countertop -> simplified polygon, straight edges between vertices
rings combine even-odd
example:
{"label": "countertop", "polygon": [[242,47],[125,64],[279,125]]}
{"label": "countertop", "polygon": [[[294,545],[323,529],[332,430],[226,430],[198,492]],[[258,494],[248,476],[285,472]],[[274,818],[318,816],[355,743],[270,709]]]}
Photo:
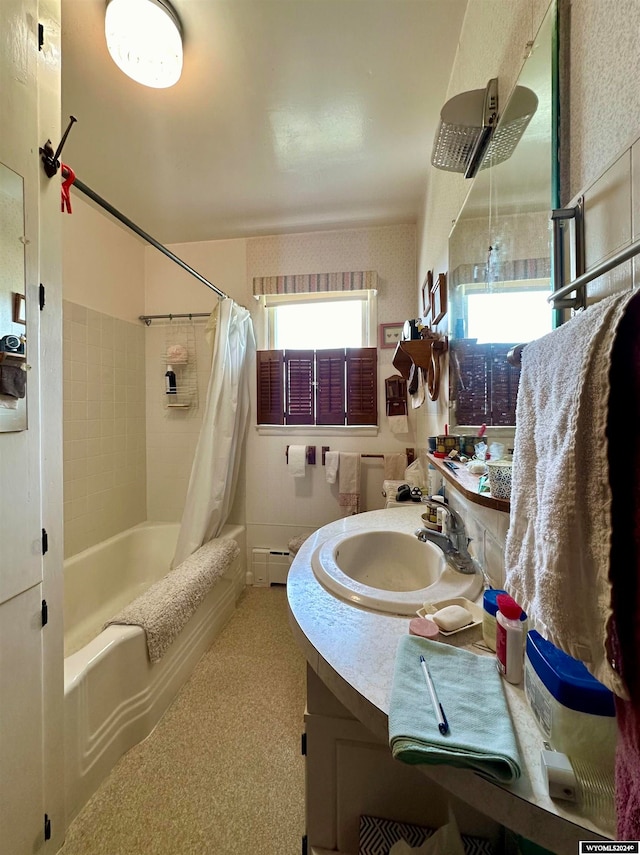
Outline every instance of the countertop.
{"label": "countertop", "polygon": [[[364,513],[335,521],[318,530],[304,542],[294,560],[288,576],[287,589],[291,628],[310,666],[341,703],[376,737],[388,743],[388,713],[396,649],[399,638],[408,632],[410,618],[366,610],[337,598],[318,582],[311,567],[311,557],[321,542],[344,532],[367,529],[377,529],[413,532],[421,526],[421,505],[412,505]],[[421,766],[421,770],[443,787],[493,819],[554,853],[576,855],[579,840],[610,839],[613,833],[597,826],[566,802],[550,800],[540,766],[540,751],[543,747],[543,736],[529,708],[522,687],[513,686],[505,681],[503,685],[522,760],[522,778],[510,785],[495,784],[470,771],[442,765],[437,767]],[[482,641],[481,628],[475,627],[446,639],[479,655],[485,655],[472,645],[474,641]]]}

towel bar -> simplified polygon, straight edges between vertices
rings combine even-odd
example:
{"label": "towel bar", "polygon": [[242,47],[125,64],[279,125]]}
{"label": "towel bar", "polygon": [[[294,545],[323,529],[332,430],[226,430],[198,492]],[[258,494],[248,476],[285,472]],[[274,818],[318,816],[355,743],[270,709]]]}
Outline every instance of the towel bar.
{"label": "towel bar", "polygon": [[[409,466],[416,459],[415,448],[405,448],[405,452],[407,456],[407,462]],[[363,453],[359,456],[362,458],[378,458],[383,459],[385,455],[382,453]],[[322,446],[322,466],[326,465],[326,453],[331,450],[329,446]]]}

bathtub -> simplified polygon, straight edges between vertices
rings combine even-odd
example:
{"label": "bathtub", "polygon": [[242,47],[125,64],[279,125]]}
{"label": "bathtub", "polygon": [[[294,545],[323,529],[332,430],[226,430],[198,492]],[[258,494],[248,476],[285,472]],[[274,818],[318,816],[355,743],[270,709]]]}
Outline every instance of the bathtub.
{"label": "bathtub", "polygon": [[231,616],[245,583],[245,529],[241,526],[225,526],[220,537],[233,537],[240,546],[240,556],[215,585],[161,660],[153,664],[149,661],[144,631],[140,627],[117,625],[101,628],[108,619],[169,571],[179,531],[179,524],[147,522],[123,532],[66,560],[64,564],[65,654],[64,681],[65,798],[68,823],[72,820],[124,753],[150,733],[189,676],[195,665]]}

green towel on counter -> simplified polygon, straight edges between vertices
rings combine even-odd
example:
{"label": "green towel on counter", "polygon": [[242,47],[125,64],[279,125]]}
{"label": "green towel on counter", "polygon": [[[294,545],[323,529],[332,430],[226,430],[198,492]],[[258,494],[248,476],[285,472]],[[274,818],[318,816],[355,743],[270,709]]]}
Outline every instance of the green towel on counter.
{"label": "green towel on counter", "polygon": [[[493,658],[481,656],[446,644],[407,635],[401,638],[397,650],[389,714],[389,743],[394,757],[409,764],[447,764],[472,770],[497,783],[508,783],[520,777],[521,767],[516,742],[500,676]],[[420,662],[420,654],[425,656],[437,694],[449,724],[449,733],[441,735]]]}

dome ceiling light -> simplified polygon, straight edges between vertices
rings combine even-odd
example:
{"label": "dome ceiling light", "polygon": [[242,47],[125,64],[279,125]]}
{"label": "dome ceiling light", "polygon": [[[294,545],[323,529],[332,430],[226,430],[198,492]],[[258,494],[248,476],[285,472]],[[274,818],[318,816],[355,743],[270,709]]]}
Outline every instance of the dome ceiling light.
{"label": "dome ceiling light", "polygon": [[182,29],[179,18],[167,0],[108,0],[105,17],[105,33],[108,50],[117,66],[127,75],[138,83],[154,88],[166,88],[175,84],[181,76],[183,62]]}

